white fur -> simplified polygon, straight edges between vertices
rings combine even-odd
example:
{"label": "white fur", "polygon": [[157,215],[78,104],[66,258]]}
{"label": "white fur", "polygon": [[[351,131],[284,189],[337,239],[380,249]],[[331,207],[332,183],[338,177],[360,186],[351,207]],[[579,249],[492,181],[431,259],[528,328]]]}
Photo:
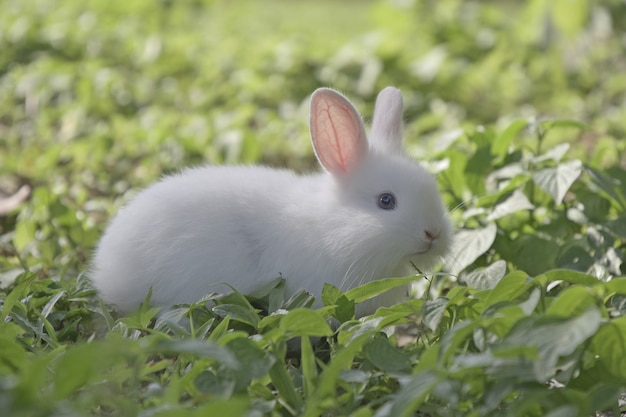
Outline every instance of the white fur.
{"label": "white fur", "polygon": [[[451,238],[451,227],[433,177],[417,163],[406,156],[401,147],[402,99],[399,90],[389,87],[381,92],[377,100],[372,131],[372,143],[368,144],[362,120],[350,102],[335,90],[319,89],[313,94],[311,104],[311,134],[316,154],[325,171],[316,175],[299,176],[289,171],[257,166],[211,166],[187,169],[176,175],[166,177],[141,192],[114,218],[99,243],[90,277],[104,300],[127,312],[136,308],[152,286],[152,303],[161,306],[196,301],[209,292],[230,290],[219,283],[227,283],[245,294],[252,292],[279,276],[285,277],[288,295],[303,287],[319,298],[324,281],[345,291],[366,282],[387,277],[407,275],[410,260],[426,269],[431,267],[447,252]],[[378,307],[400,301],[406,290],[398,289],[363,304],[358,312],[366,315]],[[391,191],[398,201],[394,211],[378,208],[378,195]]]}

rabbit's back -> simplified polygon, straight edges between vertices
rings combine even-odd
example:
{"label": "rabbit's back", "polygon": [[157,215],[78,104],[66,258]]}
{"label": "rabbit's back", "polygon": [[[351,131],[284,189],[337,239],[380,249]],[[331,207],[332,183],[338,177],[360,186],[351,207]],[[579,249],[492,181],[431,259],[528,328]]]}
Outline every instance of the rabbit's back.
{"label": "rabbit's back", "polygon": [[210,291],[224,291],[228,288],[210,286],[216,283],[225,282],[242,291],[252,291],[255,287],[255,277],[266,247],[274,237],[268,234],[267,224],[281,217],[279,211],[285,208],[291,198],[286,195],[300,179],[290,172],[260,167],[204,167],[189,169],[177,175],[167,177],[142,191],[122,209],[110,224],[97,249],[90,277],[105,300],[115,304],[122,310],[131,310],[139,305],[149,287],[153,289],[152,302],[157,305],[194,301]]}

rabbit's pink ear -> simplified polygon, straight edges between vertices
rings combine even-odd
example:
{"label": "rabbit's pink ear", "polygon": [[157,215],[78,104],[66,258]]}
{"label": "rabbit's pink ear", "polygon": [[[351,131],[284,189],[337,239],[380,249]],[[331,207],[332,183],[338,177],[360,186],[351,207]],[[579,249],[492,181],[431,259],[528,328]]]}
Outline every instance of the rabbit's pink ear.
{"label": "rabbit's pink ear", "polygon": [[367,139],[363,122],[359,114],[352,104],[341,94],[331,89],[321,88],[314,92],[311,98],[310,121],[310,132],[315,153],[321,165],[334,175],[338,175],[350,172],[364,159],[368,151]]}
{"label": "rabbit's pink ear", "polygon": [[370,136],[372,146],[396,152],[402,152],[403,116],[403,101],[401,92],[397,88],[391,87],[387,87],[379,93],[376,101],[375,108]]}

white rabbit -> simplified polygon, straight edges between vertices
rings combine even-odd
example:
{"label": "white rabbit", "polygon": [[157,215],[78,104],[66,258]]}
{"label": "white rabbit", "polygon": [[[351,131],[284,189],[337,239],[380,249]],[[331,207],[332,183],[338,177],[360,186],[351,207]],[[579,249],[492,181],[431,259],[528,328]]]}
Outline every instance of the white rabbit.
{"label": "white rabbit", "polygon": [[[259,166],[210,166],[187,169],[178,174],[166,177],[139,193],[113,220],[98,244],[90,277],[104,300],[127,312],[138,307],[152,286],[152,303],[161,306],[198,301],[206,293],[228,289],[215,283],[227,283],[243,293],[250,293],[279,276],[285,277],[288,296],[303,287],[319,299],[325,281],[345,290],[376,279],[408,275],[410,262],[429,269],[447,252],[451,239],[451,227],[434,179],[426,170],[404,153],[402,143],[402,97],[399,90],[388,86],[377,97],[369,145],[362,119],[351,103],[341,93],[321,87],[311,97],[310,132],[316,157],[326,171],[313,175],[299,176],[289,171]],[[392,305],[406,297],[406,287],[388,292],[360,305],[358,315],[369,314],[380,306]]]}

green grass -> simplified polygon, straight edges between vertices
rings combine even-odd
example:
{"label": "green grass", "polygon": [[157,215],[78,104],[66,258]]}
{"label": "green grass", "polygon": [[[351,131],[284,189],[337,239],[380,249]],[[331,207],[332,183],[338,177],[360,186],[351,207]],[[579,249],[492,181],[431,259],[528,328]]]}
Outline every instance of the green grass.
{"label": "green grass", "polygon": [[[16,198],[0,197],[0,281],[6,283],[0,293],[0,414],[10,416],[380,416],[585,416],[626,410],[618,401],[626,389],[626,58],[623,53],[626,9],[622,1],[531,1],[527,2],[419,1],[126,1],[3,0],[0,18],[0,193]],[[136,313],[122,317],[103,304],[90,286],[86,273],[93,248],[109,219],[135,190],[180,167],[204,163],[263,163],[305,171],[316,168],[307,133],[307,96],[318,86],[331,86],[346,93],[369,119],[377,90],[394,84],[404,91],[407,148],[434,171],[458,232],[456,251],[438,275],[376,282],[345,293],[326,286],[323,309],[311,310],[306,292],[284,300],[282,282],[276,281],[253,301],[278,314],[264,315],[241,294],[208,294],[198,303],[157,310],[146,304]],[[354,321],[354,303],[411,279],[417,282],[415,299]],[[23,185],[32,191],[26,200],[16,191]],[[397,325],[414,337],[391,331]]]}

